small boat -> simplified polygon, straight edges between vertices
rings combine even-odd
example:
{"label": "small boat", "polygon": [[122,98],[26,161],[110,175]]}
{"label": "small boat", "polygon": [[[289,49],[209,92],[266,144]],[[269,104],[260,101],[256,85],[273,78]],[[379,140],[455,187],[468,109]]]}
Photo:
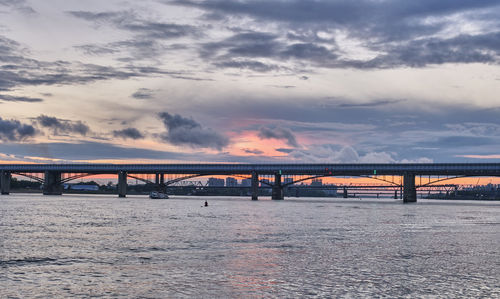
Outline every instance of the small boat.
{"label": "small boat", "polygon": [[152,191],[149,196],[152,199],[167,199],[169,198],[168,195],[162,192],[154,191]]}

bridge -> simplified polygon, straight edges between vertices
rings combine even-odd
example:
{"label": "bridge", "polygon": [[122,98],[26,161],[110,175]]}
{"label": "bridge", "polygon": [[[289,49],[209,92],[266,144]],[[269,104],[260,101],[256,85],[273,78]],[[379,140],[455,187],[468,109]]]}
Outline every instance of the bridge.
{"label": "bridge", "polygon": [[[393,164],[0,164],[0,182],[1,194],[10,194],[10,182],[12,175],[21,175],[43,182],[43,195],[62,195],[62,184],[71,180],[87,176],[103,174],[114,174],[118,176],[118,197],[125,197],[127,190],[127,177],[142,179],[138,176],[143,175],[155,175],[155,185],[164,186],[190,178],[214,175],[225,175],[243,177],[251,179],[251,186],[252,200],[257,200],[259,184],[268,184],[272,189],[272,199],[280,200],[284,198],[283,188],[298,182],[316,178],[345,176],[350,177],[367,177],[385,181],[394,185],[401,185],[403,192],[403,202],[416,202],[417,198],[416,192],[418,188],[452,178],[480,176],[500,176],[500,163],[445,163]],[[416,176],[429,176],[429,183],[416,185]],[[402,178],[400,183],[389,181],[382,176],[397,176]],[[169,174],[180,176],[165,182],[165,175]],[[282,177],[289,178],[295,176],[304,176],[297,180],[290,179],[283,182]],[[258,179],[267,176],[274,177],[273,181]],[[430,182],[432,176],[434,181]]]}

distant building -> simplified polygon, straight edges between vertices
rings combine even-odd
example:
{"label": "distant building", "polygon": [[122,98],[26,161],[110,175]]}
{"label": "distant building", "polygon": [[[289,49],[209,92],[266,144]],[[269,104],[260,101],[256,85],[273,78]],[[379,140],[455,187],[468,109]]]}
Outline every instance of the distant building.
{"label": "distant building", "polygon": [[293,178],[289,177],[288,177],[284,179],[284,184],[291,184],[293,182]]}
{"label": "distant building", "polygon": [[70,190],[89,191],[97,191],[99,190],[99,186],[95,185],[74,184],[65,184],[63,185],[64,189]]}
{"label": "distant building", "polygon": [[267,179],[262,179],[261,182],[260,186],[267,187],[271,186],[270,185],[270,181]]}
{"label": "distant building", "polygon": [[241,186],[244,187],[250,187],[251,185],[251,179],[243,179],[241,182]]}
{"label": "distant building", "polygon": [[322,183],[322,179],[314,179],[312,180],[310,185],[313,186],[320,186],[324,185]]}
{"label": "distant building", "polygon": [[208,186],[217,187],[223,187],[224,185],[224,179],[220,179],[211,177],[212,178],[208,178]]}
{"label": "distant building", "polygon": [[237,179],[231,177],[227,177],[225,183],[226,187],[234,187],[238,186],[238,182]]}

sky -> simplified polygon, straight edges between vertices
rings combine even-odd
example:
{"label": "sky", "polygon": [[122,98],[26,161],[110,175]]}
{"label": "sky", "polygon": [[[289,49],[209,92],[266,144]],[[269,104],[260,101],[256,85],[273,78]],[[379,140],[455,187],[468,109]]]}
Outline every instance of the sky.
{"label": "sky", "polygon": [[179,0],[109,1],[93,0],[0,0],[0,159],[2,163],[149,162],[337,163],[500,162],[500,2],[489,0],[422,0],[418,1],[384,0],[249,0],[227,1]]}

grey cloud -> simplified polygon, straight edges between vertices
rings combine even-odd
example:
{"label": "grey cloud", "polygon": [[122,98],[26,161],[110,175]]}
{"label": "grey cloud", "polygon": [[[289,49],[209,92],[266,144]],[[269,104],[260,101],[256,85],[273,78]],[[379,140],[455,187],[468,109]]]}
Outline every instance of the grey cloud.
{"label": "grey cloud", "polygon": [[462,35],[448,39],[425,38],[398,45],[382,48],[387,54],[378,56],[372,60],[366,61],[346,61],[338,62],[338,66],[361,68],[389,68],[402,66],[417,67],[423,67],[432,64],[457,63],[498,63],[500,55],[500,33],[487,33],[489,34],[467,35]]}
{"label": "grey cloud", "polygon": [[276,150],[276,151],[284,153],[291,153],[296,149],[284,148],[278,148],[274,150]]}
{"label": "grey cloud", "polygon": [[159,116],[168,132],[161,135],[161,139],[175,145],[187,145],[192,147],[209,148],[220,150],[229,144],[229,139],[223,135],[208,128],[204,128],[197,122],[190,118],[186,118],[177,114],[173,115],[167,112],[161,112]]}
{"label": "grey cloud", "polygon": [[435,140],[429,141],[424,141],[417,144],[424,146],[430,147],[447,148],[445,149],[453,148],[455,149],[463,147],[478,147],[490,145],[500,145],[500,140],[498,137],[478,136],[471,136],[457,135],[455,136],[446,136],[435,138]]}
{"label": "grey cloud", "polygon": [[281,43],[276,40],[278,36],[273,34],[249,31],[251,32],[240,32],[222,41],[206,43],[202,44],[201,53],[202,57],[212,57],[217,55],[221,51],[226,51],[233,55],[229,55],[227,56],[244,57],[268,57],[275,56],[281,47]]}
{"label": "grey cloud", "polygon": [[27,51],[16,42],[7,38],[0,36],[0,90],[6,91],[19,86],[54,85],[61,84],[84,84],[92,82],[113,79],[119,79],[121,80],[136,77],[144,77],[161,74],[166,75],[183,74],[179,73],[163,71],[155,67],[136,67],[132,65],[125,67],[118,68],[85,63],[76,62],[58,61],[48,62],[27,58],[23,55],[27,55]]}
{"label": "grey cloud", "polygon": [[227,61],[219,61],[214,63],[214,67],[215,66],[219,68],[231,68],[246,69],[258,72],[264,72],[275,71],[280,69],[280,67],[273,65],[266,64],[259,61],[251,60],[229,60]]}
{"label": "grey cloud", "polygon": [[446,0],[442,1],[422,0],[417,2],[397,1],[379,1],[361,0],[356,2],[340,0],[316,0],[266,1],[262,0],[244,1],[226,1],[220,0],[200,1],[174,0],[166,3],[195,7],[208,11],[252,16],[257,19],[294,23],[308,24],[325,23],[335,25],[342,25],[356,23],[371,23],[376,20],[385,21],[386,17],[391,21],[399,19],[408,19],[426,16],[438,16],[471,10],[487,8],[498,6],[498,2],[494,0]]}
{"label": "grey cloud", "polygon": [[87,125],[80,121],[76,121],[62,120],[57,118],[44,115],[41,115],[36,118],[37,123],[44,128],[48,128],[52,129],[54,134],[58,135],[62,133],[76,133],[85,136],[90,132],[90,128]]}
{"label": "grey cloud", "polygon": [[[370,69],[377,68],[392,68],[404,66],[413,67],[424,67],[431,64],[458,63],[500,63],[500,33],[493,33],[473,35],[463,35],[449,39],[423,38],[414,41],[389,44],[390,43],[375,43],[367,44],[367,47],[382,53],[370,60],[359,60],[342,58],[338,53],[342,51],[335,45],[331,50],[321,44],[315,43],[297,43],[289,44],[266,35],[262,35],[260,40],[258,35],[247,37],[239,33],[233,37],[219,42],[213,42],[203,45],[200,51],[201,57],[211,61],[216,67],[233,67],[250,69],[259,72],[265,72],[277,70],[281,68],[268,63],[264,64],[254,58],[262,58],[272,59],[277,62],[291,61],[296,62],[307,62],[317,67]],[[251,57],[255,60],[247,60]]]}
{"label": "grey cloud", "polygon": [[343,108],[363,108],[380,106],[399,103],[405,101],[403,100],[375,100],[375,101],[364,103],[342,103],[337,105],[338,107]]}
{"label": "grey cloud", "polygon": [[335,60],[339,56],[329,51],[326,47],[311,43],[294,43],[296,44],[289,45],[281,54],[282,57],[291,58],[306,60],[310,59],[311,60],[320,61],[318,62],[325,61],[330,61]]}
{"label": "grey cloud", "polygon": [[18,161],[20,160],[34,162],[46,163],[46,158],[62,159],[65,162],[76,162],[89,160],[108,159],[147,159],[158,160],[179,161],[184,164],[187,161],[200,161],[227,162],[241,163],[276,162],[275,158],[262,156],[234,156],[226,153],[208,154],[201,152],[186,153],[180,152],[160,151],[148,149],[120,146],[106,143],[81,141],[82,142],[64,143],[16,143],[12,142],[6,143],[0,143],[0,158]]}
{"label": "grey cloud", "polygon": [[138,139],[142,139],[145,137],[144,136],[140,131],[135,128],[128,128],[121,130],[117,130],[113,131],[113,136],[125,139],[127,139],[127,138],[136,140]]}
{"label": "grey cloud", "polygon": [[285,140],[287,144],[294,147],[298,147],[299,146],[296,140],[295,136],[289,129],[285,128],[277,127],[275,128],[261,127],[259,131],[258,136],[262,139],[272,139]]}
{"label": "grey cloud", "polygon": [[207,78],[196,77],[181,75],[171,75],[172,78],[185,80],[198,81],[214,81],[213,79]]}
{"label": "grey cloud", "polygon": [[[245,15],[254,19],[257,25],[263,22],[281,22],[282,33],[245,33],[237,32],[233,37],[203,45],[200,51],[202,57],[221,67],[225,67],[225,61],[237,61],[246,58],[269,58],[279,62],[287,60],[309,63],[315,66],[333,68],[357,68],[362,69],[408,67],[422,67],[432,64],[457,63],[500,63],[498,20],[497,16],[500,11],[500,4],[493,0],[478,0],[441,1],[425,0],[416,2],[399,0],[391,1],[328,1],[324,0],[306,1],[299,0],[285,1],[258,1],[168,1],[169,4],[196,7],[213,14]],[[362,46],[369,50],[379,53],[377,57],[367,60],[359,60],[341,57],[342,50],[335,43],[335,33],[338,28],[351,37],[363,41]],[[465,22],[481,15],[481,21],[489,21],[491,25],[488,29],[488,33],[479,33],[475,35],[463,35],[456,37],[435,37],[453,25],[451,19],[456,19],[457,14]],[[330,32],[334,38],[320,38],[318,32]],[[254,68],[253,71],[270,71],[265,68]],[[428,18],[435,18],[435,22],[429,22]],[[483,13],[487,10],[497,13]]]}
{"label": "grey cloud", "polygon": [[166,45],[155,39],[149,37],[137,36],[133,39],[125,40],[103,44],[88,44],[75,46],[74,48],[82,52],[87,55],[94,56],[118,54],[126,53],[128,51],[131,57],[120,57],[116,59],[119,61],[123,61],[128,62],[147,59],[156,59],[169,50],[176,51],[185,49],[185,46],[180,44]]}
{"label": "grey cloud", "polygon": [[258,149],[252,149],[246,148],[242,150],[244,151],[244,152],[249,154],[260,155],[264,153],[264,152]]}
{"label": "grey cloud", "polygon": [[321,145],[314,145],[307,149],[295,149],[291,151],[281,151],[288,154],[288,157],[298,162],[313,163],[321,163],[319,162],[328,163],[430,163],[434,160],[426,157],[421,157],[411,160],[408,159],[398,160],[390,153],[382,151],[383,152],[374,151],[361,154],[357,150],[350,146],[346,146],[340,147],[336,145],[325,144]]}
{"label": "grey cloud", "polygon": [[88,45],[82,45],[76,46],[73,48],[80,50],[85,53],[85,54],[94,56],[98,56],[106,54],[113,54],[118,52],[118,50],[111,47],[110,46],[100,45],[86,44]]}
{"label": "grey cloud", "polygon": [[171,23],[158,22],[142,19],[133,13],[125,11],[113,12],[100,12],[78,11],[72,11],[68,12],[75,17],[88,21],[91,21],[98,25],[108,24],[120,29],[129,31],[142,36],[146,36],[152,38],[164,39],[175,38],[191,35],[195,35],[199,34],[199,30],[195,27],[190,25],[182,25]]}
{"label": "grey cloud", "polygon": [[111,144],[96,142],[91,142],[81,141],[83,142],[65,143],[45,143],[23,144],[14,143],[4,144],[0,144],[0,152],[7,154],[13,154],[20,158],[27,157],[34,157],[62,159],[70,161],[104,159],[177,159],[182,160],[193,159],[193,157],[186,154],[163,151],[157,151],[149,149],[145,149],[129,147],[124,147]]}
{"label": "grey cloud", "polygon": [[0,0],[0,5],[2,6],[11,7],[23,13],[30,14],[36,13],[36,12],[33,8],[28,5],[26,0]]}
{"label": "grey cloud", "polygon": [[[14,88],[22,86],[51,85],[68,84],[66,85],[79,84],[85,84],[97,81],[114,79],[123,80],[138,77],[146,77],[158,75],[164,75],[187,80],[205,80],[201,78],[190,77],[188,72],[179,72],[165,71],[157,67],[137,66],[131,63],[124,67],[113,67],[79,62],[57,61],[47,62],[28,58],[29,51],[25,49],[17,42],[0,35],[0,91],[8,91]],[[27,101],[35,101],[34,99],[18,97],[18,101],[22,100]],[[16,98],[10,96],[11,101]]]}
{"label": "grey cloud", "polygon": [[[197,37],[201,35],[201,31],[196,27],[189,25],[181,25],[173,23],[158,22],[145,19],[134,13],[128,11],[106,12],[71,11],[68,13],[73,16],[93,23],[98,26],[107,25],[132,33],[135,36],[131,39],[109,43],[102,45],[91,44],[76,46],[76,48],[89,55],[115,54],[124,51],[129,51],[134,60],[154,59],[158,60],[160,56],[166,52],[170,47],[163,44],[161,41],[190,36]],[[179,46],[174,44],[173,49]]]}
{"label": "grey cloud", "polygon": [[13,95],[0,94],[0,101],[17,102],[41,102],[44,100],[40,98],[36,98],[21,96],[11,96]]}
{"label": "grey cloud", "polygon": [[37,133],[36,129],[32,125],[24,124],[17,120],[9,120],[0,118],[0,140],[5,141],[20,141],[30,137],[34,137]]}
{"label": "grey cloud", "polygon": [[271,87],[285,89],[289,89],[294,88],[297,86],[291,85],[268,85]]}
{"label": "grey cloud", "polygon": [[132,96],[133,98],[138,99],[152,99],[154,91],[150,89],[145,88],[141,88],[132,94]]}
{"label": "grey cloud", "polygon": [[487,136],[491,137],[494,136],[500,137],[500,124],[496,123],[488,123],[468,122],[463,123],[445,124],[445,127],[460,135],[477,136]]}
{"label": "grey cloud", "polygon": [[264,72],[281,69],[281,67],[271,64],[266,64],[254,59],[259,58],[270,58],[279,61],[293,60],[306,61],[317,64],[323,64],[329,61],[335,61],[338,55],[321,45],[310,43],[295,43],[289,44],[283,41],[279,41],[277,35],[267,33],[255,32],[239,32],[233,36],[219,42],[212,42],[203,44],[200,50],[201,57],[212,61],[215,66],[220,67],[245,68],[260,72]]}

